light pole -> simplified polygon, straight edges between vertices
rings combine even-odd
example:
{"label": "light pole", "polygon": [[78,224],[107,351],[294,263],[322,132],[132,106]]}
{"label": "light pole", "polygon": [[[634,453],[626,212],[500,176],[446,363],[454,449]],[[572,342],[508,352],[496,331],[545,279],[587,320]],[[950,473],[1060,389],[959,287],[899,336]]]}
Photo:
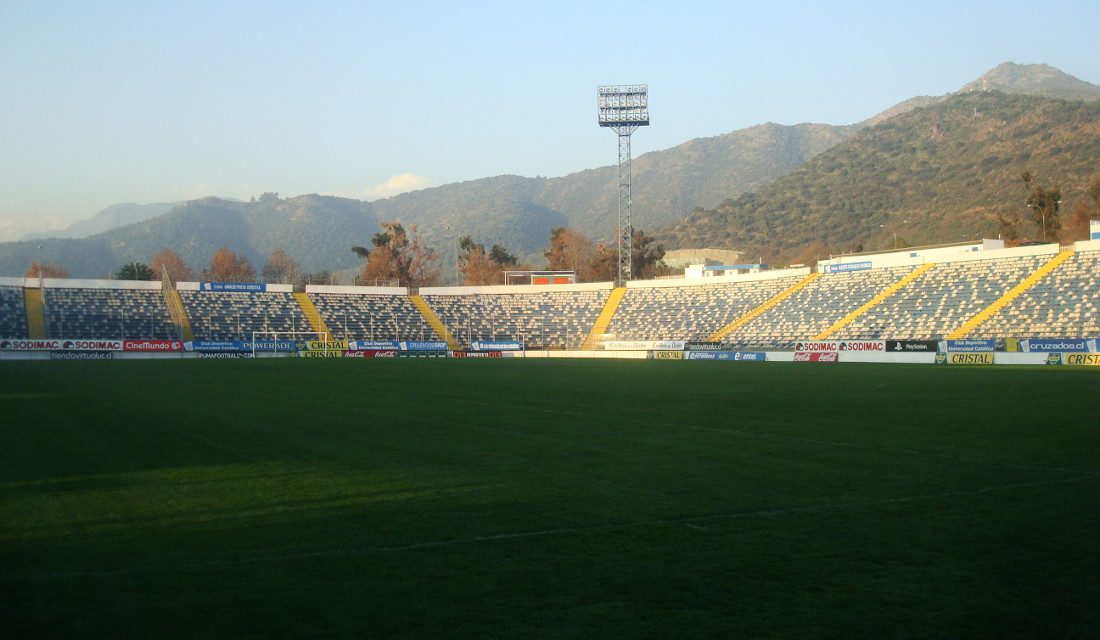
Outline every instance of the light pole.
{"label": "light pole", "polygon": [[[1046,231],[1046,207],[1041,207],[1035,204],[1027,203],[1027,207],[1033,208],[1041,213],[1042,227],[1042,238],[1044,241],[1048,239]],[[1059,207],[1062,203],[1062,200],[1058,200],[1053,203],[1055,212],[1057,212]]]}
{"label": "light pole", "polygon": [[[888,230],[892,233],[893,237],[893,245],[894,249],[898,249],[898,240],[896,230],[894,226],[885,224],[880,224],[880,228],[883,228]],[[906,219],[902,220],[900,224],[906,224],[910,220]]]}

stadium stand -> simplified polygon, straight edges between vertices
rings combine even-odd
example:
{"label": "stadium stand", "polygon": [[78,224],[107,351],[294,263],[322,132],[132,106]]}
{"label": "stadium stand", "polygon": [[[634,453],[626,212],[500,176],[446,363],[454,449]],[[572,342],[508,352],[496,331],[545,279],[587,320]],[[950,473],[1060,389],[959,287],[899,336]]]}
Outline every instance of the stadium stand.
{"label": "stadium stand", "polygon": [[900,337],[910,339],[941,339],[995,301],[1050,258],[1037,256],[966,261],[937,264],[904,288],[839,331],[832,337],[838,339],[888,339]]}
{"label": "stadium stand", "polygon": [[618,340],[703,340],[722,327],[760,305],[799,280],[801,275],[783,278],[671,287],[650,287],[628,288],[605,334]]}
{"label": "stadium stand", "polygon": [[309,296],[334,339],[353,340],[441,340],[406,295],[387,294],[325,293],[310,292]]}
{"label": "stadium stand", "polygon": [[583,289],[514,293],[471,293],[460,295],[423,295],[425,300],[440,318],[452,338],[462,345],[468,346],[472,341],[499,340],[522,340],[531,348],[562,349],[577,349],[587,336],[600,313],[611,290],[609,286],[601,289]]}
{"label": "stadium stand", "polygon": [[0,337],[7,338],[29,338],[25,312],[23,287],[0,286]]}
{"label": "stadium stand", "polygon": [[187,290],[180,290],[180,296],[189,317],[192,330],[196,340],[251,340],[253,331],[311,331],[311,326],[291,292],[210,292]]}
{"label": "stadium stand", "polygon": [[47,335],[51,337],[76,338],[121,338],[166,339],[180,338],[172,323],[160,290],[139,289],[69,288],[47,288],[43,290],[45,303]]}
{"label": "stadium stand", "polygon": [[843,273],[824,274],[777,305],[731,333],[722,341],[736,348],[760,348],[793,349],[797,342],[811,339],[852,311],[869,301],[881,291],[904,277],[914,269],[910,266]]}
{"label": "stadium stand", "polygon": [[1100,336],[1100,250],[1076,253],[1037,284],[979,326],[974,334],[996,338],[1019,337],[1081,338]]}

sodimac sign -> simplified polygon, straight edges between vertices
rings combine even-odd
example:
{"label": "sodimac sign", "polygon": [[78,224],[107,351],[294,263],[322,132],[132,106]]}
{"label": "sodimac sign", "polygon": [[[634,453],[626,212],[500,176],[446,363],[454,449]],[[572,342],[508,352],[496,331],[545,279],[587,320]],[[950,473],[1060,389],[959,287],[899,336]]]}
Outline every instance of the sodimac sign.
{"label": "sodimac sign", "polygon": [[123,341],[119,340],[81,339],[5,339],[0,341],[0,350],[21,351],[123,351]]}

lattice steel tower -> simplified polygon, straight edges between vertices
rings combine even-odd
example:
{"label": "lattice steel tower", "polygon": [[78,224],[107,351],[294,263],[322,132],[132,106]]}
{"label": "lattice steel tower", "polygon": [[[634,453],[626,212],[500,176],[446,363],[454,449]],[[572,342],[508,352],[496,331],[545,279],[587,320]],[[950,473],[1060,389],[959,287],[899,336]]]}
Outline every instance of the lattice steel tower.
{"label": "lattice steel tower", "polygon": [[638,127],[649,125],[647,84],[635,85],[599,86],[597,90],[598,126],[611,128],[618,134],[618,216],[617,239],[618,263],[617,283],[620,287],[631,278],[632,247],[631,204],[631,161],[630,136]]}

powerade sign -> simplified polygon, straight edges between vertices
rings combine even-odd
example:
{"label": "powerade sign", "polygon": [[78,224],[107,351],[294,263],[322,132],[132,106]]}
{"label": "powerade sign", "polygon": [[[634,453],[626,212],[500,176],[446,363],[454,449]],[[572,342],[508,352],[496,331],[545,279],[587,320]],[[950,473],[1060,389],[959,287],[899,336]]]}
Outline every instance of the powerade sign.
{"label": "powerade sign", "polygon": [[404,351],[447,351],[448,347],[447,343],[443,341],[401,341],[399,344],[399,350]]}
{"label": "powerade sign", "polygon": [[184,351],[211,352],[249,352],[254,351],[261,352],[273,352],[277,351],[286,352],[297,352],[297,342],[292,340],[269,340],[247,341],[231,340],[221,341],[198,340],[184,343]]}
{"label": "powerade sign", "polygon": [[857,262],[825,265],[825,273],[842,273],[858,271],[869,270],[873,267],[871,261],[863,261]]}
{"label": "powerade sign", "polygon": [[766,356],[764,352],[745,352],[723,351],[689,351],[685,353],[686,360],[705,360],[728,361],[766,361]]}
{"label": "powerade sign", "polygon": [[[470,345],[469,351],[520,351],[524,350],[524,343],[517,341],[473,341]],[[446,349],[445,343],[441,343],[444,349]]]}
{"label": "powerade sign", "polygon": [[266,292],[266,283],[236,283],[214,282],[202,282],[200,285],[200,290],[210,292]]}
{"label": "powerade sign", "polygon": [[1019,349],[1023,352],[1095,352],[1097,349],[1097,339],[1026,339],[1019,341]]}
{"label": "powerade sign", "polygon": [[961,340],[946,340],[946,352],[995,352],[995,339],[963,339]]}

